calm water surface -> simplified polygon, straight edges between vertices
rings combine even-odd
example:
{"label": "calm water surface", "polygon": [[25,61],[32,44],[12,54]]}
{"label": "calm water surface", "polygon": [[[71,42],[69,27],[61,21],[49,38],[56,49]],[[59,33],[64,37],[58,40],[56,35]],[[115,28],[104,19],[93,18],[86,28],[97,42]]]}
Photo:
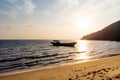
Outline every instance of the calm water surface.
{"label": "calm water surface", "polygon": [[[51,45],[50,42],[52,41],[48,40],[0,40],[0,72],[7,72],[24,69],[29,69],[37,67],[45,67],[49,66],[65,64],[67,63],[80,62],[95,59],[111,56],[118,55],[120,54],[120,42],[110,41],[92,41],[78,40],[76,45],[74,46],[76,47],[66,47],[62,46],[56,47]],[[69,41],[61,41],[64,42],[71,42]]]}

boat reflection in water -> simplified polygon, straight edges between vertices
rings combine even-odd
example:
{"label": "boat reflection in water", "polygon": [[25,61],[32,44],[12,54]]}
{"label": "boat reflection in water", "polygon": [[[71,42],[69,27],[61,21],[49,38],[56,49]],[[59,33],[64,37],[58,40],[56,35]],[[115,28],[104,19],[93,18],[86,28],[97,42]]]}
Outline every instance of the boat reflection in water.
{"label": "boat reflection in water", "polygon": [[88,53],[86,53],[88,49],[88,42],[85,40],[78,40],[76,46],[75,45],[76,51],[77,53],[78,51],[78,53],[75,58],[77,60],[82,60],[86,61],[90,58],[89,57]]}

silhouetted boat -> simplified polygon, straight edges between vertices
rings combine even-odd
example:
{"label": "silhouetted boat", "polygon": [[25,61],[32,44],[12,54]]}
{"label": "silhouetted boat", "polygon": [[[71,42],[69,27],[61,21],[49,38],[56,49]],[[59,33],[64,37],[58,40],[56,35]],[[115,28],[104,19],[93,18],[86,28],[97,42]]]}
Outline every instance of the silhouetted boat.
{"label": "silhouetted boat", "polygon": [[73,46],[77,43],[76,42],[66,43],[60,43],[59,40],[54,40],[54,41],[50,43],[54,46],[62,46],[71,47],[75,47]]}

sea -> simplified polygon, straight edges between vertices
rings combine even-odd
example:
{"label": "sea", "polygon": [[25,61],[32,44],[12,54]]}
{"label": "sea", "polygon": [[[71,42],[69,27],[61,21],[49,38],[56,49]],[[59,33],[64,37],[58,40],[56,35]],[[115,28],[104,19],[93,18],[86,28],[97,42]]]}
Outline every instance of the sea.
{"label": "sea", "polygon": [[75,41],[77,42],[75,46],[73,47],[57,46],[53,46],[49,43],[53,41],[51,40],[0,40],[0,73],[4,73],[18,71],[34,69],[39,68],[43,69],[44,68],[52,67],[57,66],[70,64],[82,62],[89,61],[91,60],[103,58],[113,56],[120,55],[120,42],[112,41],[104,41],[86,40],[60,40],[60,41],[65,43],[69,42],[73,42]]}

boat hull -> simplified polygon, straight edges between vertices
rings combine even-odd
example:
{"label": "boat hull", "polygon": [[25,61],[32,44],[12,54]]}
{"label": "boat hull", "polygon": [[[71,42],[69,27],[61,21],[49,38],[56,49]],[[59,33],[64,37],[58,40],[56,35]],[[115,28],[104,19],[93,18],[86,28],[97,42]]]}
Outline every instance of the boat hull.
{"label": "boat hull", "polygon": [[74,47],[76,43],[77,42],[69,43],[56,43],[52,42],[50,43],[54,46],[63,46],[70,47]]}

